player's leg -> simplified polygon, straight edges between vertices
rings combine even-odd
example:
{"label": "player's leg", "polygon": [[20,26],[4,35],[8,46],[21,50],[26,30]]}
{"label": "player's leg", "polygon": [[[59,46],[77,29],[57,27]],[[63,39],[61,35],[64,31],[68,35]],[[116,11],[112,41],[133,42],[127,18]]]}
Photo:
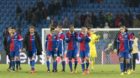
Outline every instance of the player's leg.
{"label": "player's leg", "polygon": [[83,74],[85,74],[85,59],[84,52],[82,51],[80,52],[81,64]]}
{"label": "player's leg", "polygon": [[74,59],[74,71],[76,74],[77,70],[76,71],[78,63],[77,57],[77,54],[78,50],[76,50],[78,49],[74,50],[72,56]]}
{"label": "player's leg", "polygon": [[70,70],[72,72],[73,72],[72,63],[72,51],[68,51],[67,54],[68,60],[69,58],[69,64],[68,62]]}
{"label": "player's leg", "polygon": [[31,73],[34,73],[35,71],[35,60],[36,52],[34,51],[30,51],[29,54],[30,63],[31,69]]}
{"label": "player's leg", "polygon": [[127,74],[131,74],[130,67],[130,53],[125,52],[126,65]]}
{"label": "player's leg", "polygon": [[52,52],[52,56],[53,64],[53,68],[52,72],[57,72],[57,53],[56,52]]}
{"label": "player's leg", "polygon": [[124,52],[120,52],[119,55],[119,59],[120,65],[121,75],[124,75],[124,68],[125,70],[124,65]]}
{"label": "player's leg", "polygon": [[50,72],[50,60],[49,62],[51,55],[52,55],[50,51],[49,51],[47,52],[46,53],[46,62],[47,68],[47,72]]}
{"label": "player's leg", "polygon": [[65,62],[64,53],[65,52],[61,51],[60,55],[62,62],[61,61],[62,65],[62,72],[65,72]]}
{"label": "player's leg", "polygon": [[8,70],[9,72],[12,66],[11,65],[11,58],[10,54],[8,54],[9,64]]}
{"label": "player's leg", "polygon": [[95,59],[94,57],[90,57],[91,67],[92,71],[94,69]]}
{"label": "player's leg", "polygon": [[20,64],[20,52],[17,51],[15,54],[16,56],[15,57],[16,63],[15,61],[16,65],[16,70],[17,70],[21,69]]}
{"label": "player's leg", "polygon": [[133,54],[133,60],[132,58],[133,66],[133,71],[135,71],[136,65],[136,59],[138,59],[138,54],[136,53],[137,54]]}
{"label": "player's leg", "polygon": [[85,55],[86,65],[86,74],[89,74],[89,64],[90,66],[89,57],[89,52],[87,51]]}
{"label": "player's leg", "polygon": [[11,62],[11,71],[15,71],[15,52],[13,51],[14,52],[10,52]]}

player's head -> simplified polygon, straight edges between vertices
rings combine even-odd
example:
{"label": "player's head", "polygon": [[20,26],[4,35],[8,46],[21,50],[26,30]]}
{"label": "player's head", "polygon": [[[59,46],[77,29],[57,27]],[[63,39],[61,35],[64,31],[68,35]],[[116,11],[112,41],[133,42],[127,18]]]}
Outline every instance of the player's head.
{"label": "player's head", "polygon": [[91,27],[87,27],[87,29],[89,33],[93,31],[91,30],[92,28]]}
{"label": "player's head", "polygon": [[123,33],[127,31],[126,27],[125,26],[121,26],[120,28],[120,32]]}
{"label": "player's head", "polygon": [[16,28],[14,27],[12,27],[12,32],[15,33],[16,33]]}
{"label": "player's head", "polygon": [[62,26],[60,25],[58,25],[56,29],[57,32],[61,32],[62,30]]}
{"label": "player's head", "polygon": [[70,32],[74,32],[74,25],[70,25],[70,29],[69,27]]}
{"label": "player's head", "polygon": [[8,27],[8,33],[11,34],[12,32],[12,27]]}
{"label": "player's head", "polygon": [[29,28],[29,32],[32,33],[34,33],[35,32],[35,28],[32,24]]}
{"label": "player's head", "polygon": [[54,33],[55,32],[55,28],[54,27],[50,27],[50,33]]}
{"label": "player's head", "polygon": [[82,27],[81,32],[86,33],[87,33],[87,27]]}
{"label": "player's head", "polygon": [[135,39],[135,35],[136,34],[132,33],[129,35],[133,38],[131,39]]}

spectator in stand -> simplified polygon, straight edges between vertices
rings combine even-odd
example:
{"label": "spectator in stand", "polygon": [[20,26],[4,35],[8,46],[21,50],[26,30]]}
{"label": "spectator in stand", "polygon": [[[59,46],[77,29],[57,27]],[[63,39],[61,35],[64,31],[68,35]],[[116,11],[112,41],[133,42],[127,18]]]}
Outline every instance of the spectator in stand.
{"label": "spectator in stand", "polygon": [[44,2],[42,1],[44,0],[37,0],[37,9],[38,7],[41,11],[42,9],[42,8],[46,7],[45,6]]}
{"label": "spectator in stand", "polygon": [[16,18],[17,24],[19,28],[21,27],[22,19],[22,10],[20,6],[18,5],[20,4],[17,4],[16,9]]}
{"label": "spectator in stand", "polygon": [[77,1],[78,0],[67,0],[67,4],[68,6],[73,8],[76,7]]}
{"label": "spectator in stand", "polygon": [[62,21],[63,28],[69,28],[70,22],[67,16],[65,16],[63,22]]}
{"label": "spectator in stand", "polygon": [[30,6],[28,10],[26,10],[25,14],[25,18],[30,24],[32,17],[32,10]]}
{"label": "spectator in stand", "polygon": [[88,11],[85,19],[85,25],[92,25],[92,17],[90,13],[89,15]]}
{"label": "spectator in stand", "polygon": [[138,19],[138,16],[134,16],[133,19],[134,19],[133,22],[133,27],[135,28],[139,28],[140,26],[140,19]]}
{"label": "spectator in stand", "polygon": [[119,28],[121,25],[121,17],[118,13],[118,15],[116,15],[115,22],[115,28]]}
{"label": "spectator in stand", "polygon": [[112,13],[107,13],[107,15],[105,16],[105,20],[108,24],[110,28],[111,27],[112,29],[113,25],[113,18]]}
{"label": "spectator in stand", "polygon": [[82,14],[80,16],[80,25],[83,26],[84,26],[85,23],[85,19],[86,15]]}
{"label": "spectator in stand", "polygon": [[97,28],[97,17],[93,11],[91,18],[92,16],[91,20],[92,18],[92,22],[93,28]]}
{"label": "spectator in stand", "polygon": [[45,7],[42,8],[43,12],[42,10],[43,19],[47,19],[48,13],[48,9]]}
{"label": "spectator in stand", "polygon": [[96,0],[97,3],[102,3],[104,1],[102,0]]}
{"label": "spectator in stand", "polygon": [[90,0],[90,3],[95,3],[95,0]]}
{"label": "spectator in stand", "polygon": [[101,11],[100,10],[98,20],[99,24],[98,22],[100,28],[103,28],[105,23],[105,16],[103,12]]}
{"label": "spectator in stand", "polygon": [[69,7],[68,6],[68,0],[62,0],[62,6],[65,8]]}
{"label": "spectator in stand", "polygon": [[74,24],[75,28],[80,28],[80,23],[79,14],[76,12],[74,12]]}
{"label": "spectator in stand", "polygon": [[133,28],[133,19],[134,21],[132,13],[130,12],[129,11],[128,19],[129,27],[132,28]]}

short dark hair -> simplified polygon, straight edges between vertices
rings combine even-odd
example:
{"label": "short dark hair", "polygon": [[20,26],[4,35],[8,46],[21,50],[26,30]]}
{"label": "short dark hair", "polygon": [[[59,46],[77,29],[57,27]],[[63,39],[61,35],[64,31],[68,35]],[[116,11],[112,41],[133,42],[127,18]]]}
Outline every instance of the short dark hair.
{"label": "short dark hair", "polygon": [[89,30],[93,27],[88,26],[87,29]]}
{"label": "short dark hair", "polygon": [[55,29],[55,27],[50,27],[50,31],[56,30]]}

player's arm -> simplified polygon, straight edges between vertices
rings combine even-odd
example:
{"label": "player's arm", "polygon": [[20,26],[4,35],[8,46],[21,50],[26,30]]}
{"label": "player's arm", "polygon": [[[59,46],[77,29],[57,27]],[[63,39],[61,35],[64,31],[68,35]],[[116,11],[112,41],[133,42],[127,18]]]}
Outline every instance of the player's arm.
{"label": "player's arm", "polygon": [[116,43],[117,53],[118,55],[119,53],[120,41],[117,35],[117,38],[115,39]]}
{"label": "player's arm", "polygon": [[47,51],[48,41],[48,35],[46,36],[45,47],[45,51]]}
{"label": "player's arm", "polygon": [[70,33],[66,33],[65,38],[65,40],[68,44],[70,41]]}
{"label": "player's arm", "polygon": [[29,38],[28,33],[27,33],[24,38],[23,42],[23,46],[26,50],[27,49],[28,41]]}
{"label": "player's arm", "polygon": [[36,31],[35,34],[38,45],[38,48],[37,55],[41,55],[42,53],[42,45],[40,37],[38,33]]}
{"label": "player's arm", "polygon": [[129,34],[128,37],[128,39],[129,43],[128,41],[129,45],[129,49],[131,53],[132,49],[133,41],[133,36]]}
{"label": "player's arm", "polygon": [[87,34],[86,38],[85,36],[85,41],[88,42],[90,42],[91,39],[90,34]]}
{"label": "player's arm", "polygon": [[78,38],[78,42],[82,42],[84,39],[80,33],[79,32],[78,36],[77,40]]}
{"label": "player's arm", "polygon": [[57,37],[55,40],[55,47],[56,53],[58,51],[59,43],[59,39]]}
{"label": "player's arm", "polygon": [[22,44],[23,38],[19,33],[18,38],[19,46],[20,52],[23,47],[23,42]]}

